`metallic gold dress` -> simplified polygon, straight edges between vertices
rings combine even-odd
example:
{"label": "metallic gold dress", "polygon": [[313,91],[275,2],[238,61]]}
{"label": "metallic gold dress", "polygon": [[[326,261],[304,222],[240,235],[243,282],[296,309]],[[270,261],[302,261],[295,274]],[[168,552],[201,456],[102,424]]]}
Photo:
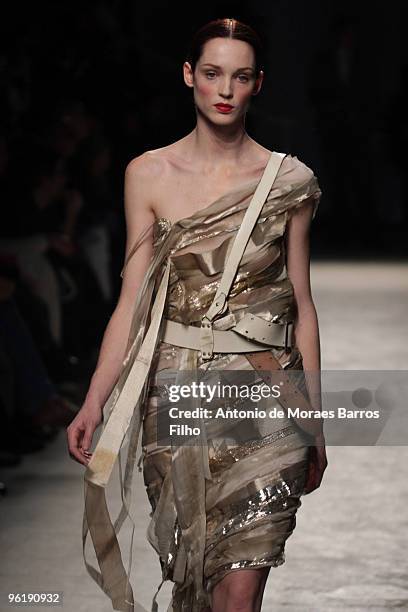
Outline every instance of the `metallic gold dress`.
{"label": "metallic gold dress", "polygon": [[[215,353],[211,361],[203,361],[197,350],[167,344],[161,340],[164,318],[198,327],[212,301],[234,238],[258,183],[258,178],[234,189],[202,209],[174,224],[162,217],[143,232],[125,262],[125,266],[145,238],[153,240],[154,250],[150,266],[136,300],[125,360],[118,380],[104,408],[104,429],[85,474],[84,557],[88,571],[112,600],[113,610],[144,610],[134,599],[128,573],[124,568],[116,535],[126,517],[131,517],[130,504],[137,443],[142,430],[142,453],[139,462],[152,511],[147,537],[159,556],[163,579],[175,582],[168,612],[199,612],[209,607],[211,590],[229,572],[283,564],[285,560],[285,542],[294,530],[308,467],[309,447],[301,429],[288,417],[255,423],[259,436],[252,442],[214,444],[209,427],[201,421],[207,434],[205,446],[160,446],[157,441],[158,406],[161,395],[160,376],[167,371],[198,370],[252,370],[245,354]],[[314,218],[322,193],[313,171],[295,156],[287,155],[270,190],[243,256],[229,296],[229,316],[214,322],[214,329],[231,329],[248,311],[268,321],[284,322],[297,318],[294,291],[285,266],[285,227],[294,211],[311,199],[314,204]],[[124,477],[121,481],[123,503],[121,512],[113,525],[106,505],[105,491],[114,463],[126,446],[127,450]],[[289,355],[279,348],[271,349],[285,369],[302,370],[302,357],[296,344]],[[101,572],[97,571],[85,558],[85,541],[89,529]],[[157,611],[156,592],[151,609]]]}

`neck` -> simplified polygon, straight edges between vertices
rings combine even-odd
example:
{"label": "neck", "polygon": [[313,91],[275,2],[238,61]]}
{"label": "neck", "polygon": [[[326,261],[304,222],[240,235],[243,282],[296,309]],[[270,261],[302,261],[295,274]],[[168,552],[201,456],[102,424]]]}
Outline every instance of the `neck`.
{"label": "neck", "polygon": [[237,164],[245,157],[252,144],[252,140],[248,135],[243,124],[237,124],[225,126],[218,126],[208,122],[205,118],[198,114],[196,128],[185,138],[190,148],[192,160],[199,160],[206,169],[211,172],[215,169],[231,167],[235,168]]}

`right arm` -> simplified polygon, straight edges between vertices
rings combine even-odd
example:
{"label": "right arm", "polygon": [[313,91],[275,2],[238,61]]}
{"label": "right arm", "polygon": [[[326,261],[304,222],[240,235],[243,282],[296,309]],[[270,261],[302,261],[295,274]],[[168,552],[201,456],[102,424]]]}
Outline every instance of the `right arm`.
{"label": "right arm", "polygon": [[[148,268],[152,254],[152,238],[149,232],[138,248],[137,255],[131,257],[124,270],[120,295],[117,304],[104,333],[96,367],[83,405],[67,429],[69,456],[86,466],[89,459],[85,450],[90,449],[94,431],[102,420],[103,407],[119,375],[125,356],[135,300]],[[126,246],[125,261],[140,232],[155,221],[155,217],[151,205],[151,187],[152,183],[151,170],[152,161],[147,152],[129,162],[126,168],[124,184],[124,202],[126,225]]]}

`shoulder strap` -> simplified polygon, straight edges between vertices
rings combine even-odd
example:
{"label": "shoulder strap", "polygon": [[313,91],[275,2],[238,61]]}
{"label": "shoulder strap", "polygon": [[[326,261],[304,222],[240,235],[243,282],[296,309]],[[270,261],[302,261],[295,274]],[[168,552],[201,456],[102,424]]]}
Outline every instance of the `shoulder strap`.
{"label": "shoulder strap", "polygon": [[254,227],[260,214],[266,199],[274,182],[280,167],[286,154],[272,152],[270,158],[245,214],[241,225],[238,231],[226,262],[224,271],[217,291],[213,301],[205,316],[212,321],[216,315],[223,312],[229,292],[233,282],[240,262]]}
{"label": "shoulder strap", "polygon": [[229,254],[219,286],[214,298],[206,314],[202,317],[201,332],[201,353],[203,357],[210,358],[212,354],[213,341],[212,322],[217,315],[225,312],[227,307],[227,298],[235,277],[240,262],[254,227],[260,214],[266,199],[275,180],[283,160],[287,154],[272,152],[269,160],[250,202]]}

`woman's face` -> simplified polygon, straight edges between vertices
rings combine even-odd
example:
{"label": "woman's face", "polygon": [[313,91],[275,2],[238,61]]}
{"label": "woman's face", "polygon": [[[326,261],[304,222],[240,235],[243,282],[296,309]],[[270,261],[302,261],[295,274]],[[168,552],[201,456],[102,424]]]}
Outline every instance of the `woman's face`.
{"label": "woman's face", "polygon": [[[263,78],[263,71],[256,80],[255,69],[255,59],[253,47],[244,41],[219,37],[209,40],[205,44],[200,58],[193,74],[189,62],[184,63],[184,77],[186,84],[194,89],[194,99],[197,110],[210,120],[220,125],[234,123],[247,112],[252,96],[259,92]],[[231,109],[224,107],[216,107],[220,104],[231,105]]]}

